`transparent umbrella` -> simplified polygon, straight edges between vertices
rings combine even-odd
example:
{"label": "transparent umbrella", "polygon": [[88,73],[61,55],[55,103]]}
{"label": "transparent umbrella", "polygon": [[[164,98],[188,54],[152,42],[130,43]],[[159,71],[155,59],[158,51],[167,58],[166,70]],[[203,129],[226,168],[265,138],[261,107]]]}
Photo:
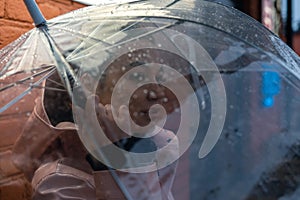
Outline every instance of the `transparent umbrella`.
{"label": "transparent umbrella", "polygon": [[[1,112],[34,89],[46,86],[46,91],[62,92],[73,100],[73,109],[68,119],[87,131],[79,132],[80,138],[85,147],[93,157],[111,168],[138,173],[153,172],[147,167],[150,161],[156,160],[156,167],[161,170],[170,164],[178,162],[176,173],[171,191],[175,199],[234,199],[289,198],[296,194],[299,184],[295,162],[291,162],[296,171],[280,170],[285,161],[293,158],[299,154],[295,150],[297,146],[299,126],[299,116],[296,112],[300,105],[299,92],[300,58],[276,36],[250,17],[232,8],[204,1],[185,1],[135,1],[84,8],[42,23],[10,45],[1,50],[0,77],[5,79],[21,75],[20,80],[2,87],[0,91],[4,94],[9,89],[28,83],[29,87],[13,100],[2,105]],[[113,145],[108,147],[108,162],[103,157],[103,143],[110,143],[99,128],[94,128],[93,124],[81,110],[89,100],[88,96],[97,92],[103,104],[112,104],[111,117],[118,118],[117,108],[125,109],[124,114],[130,120],[116,120],[118,127],[133,138],[149,138],[157,136],[156,127],[173,132],[179,142],[174,155],[174,141],[154,151],[140,152],[124,151],[124,147]],[[121,155],[130,160],[126,165],[118,159]],[[101,115],[93,110],[87,110],[91,117]],[[158,86],[163,91],[151,89],[151,86]],[[50,110],[57,108],[55,100]],[[150,133],[140,135],[135,132]],[[148,104],[149,99],[156,100]],[[135,193],[129,190],[129,196]],[[120,143],[127,143],[123,138]],[[124,193],[129,188],[125,186]],[[276,193],[281,188],[287,188]]]}

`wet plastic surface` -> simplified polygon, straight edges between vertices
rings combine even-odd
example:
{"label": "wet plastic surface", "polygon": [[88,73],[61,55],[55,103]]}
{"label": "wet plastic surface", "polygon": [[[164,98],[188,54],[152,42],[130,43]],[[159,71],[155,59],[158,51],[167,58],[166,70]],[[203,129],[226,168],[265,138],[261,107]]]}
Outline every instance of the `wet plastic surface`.
{"label": "wet plastic surface", "polygon": [[[34,29],[0,51],[0,61],[1,95],[14,88],[28,86],[28,90],[24,89],[1,102],[1,108],[18,95],[26,95],[33,91],[45,91],[42,102],[36,105],[42,104],[45,108],[41,117],[36,117],[53,130],[39,138],[39,130],[21,133],[32,140],[32,152],[26,155],[25,151],[14,151],[19,169],[31,162],[36,164],[35,171],[42,163],[51,163],[64,157],[75,158],[73,142],[80,138],[81,143],[76,150],[87,150],[88,157],[73,162],[89,164],[92,169],[88,174],[89,179],[96,178],[95,185],[90,185],[97,195],[107,195],[104,190],[97,190],[103,182],[90,172],[107,170],[107,166],[115,168],[122,181],[115,180],[112,172],[110,179],[116,182],[122,194],[137,197],[137,191],[150,191],[150,196],[160,194],[161,198],[188,199],[296,199],[299,195],[299,118],[300,58],[278,38],[260,24],[247,16],[231,8],[203,1],[141,1],[126,4],[84,8],[48,21],[48,29]],[[70,137],[68,141],[61,133],[56,133],[58,124],[65,122],[75,124],[80,136],[76,139]],[[16,72],[23,77],[10,85],[4,80],[8,77],[14,77]],[[45,185],[54,191],[67,186],[56,185],[51,181]],[[77,76],[69,78],[67,68],[71,67]],[[130,170],[141,173],[140,178],[130,176]],[[118,123],[118,129],[110,121],[113,116]],[[150,180],[145,188],[140,187],[143,180]],[[16,143],[16,148],[28,143]],[[25,122],[29,124],[37,125],[36,121]],[[160,182],[160,191],[154,185]],[[90,94],[97,94],[99,98],[95,98]],[[77,195],[74,191],[67,194]],[[77,169],[79,167],[66,164]],[[59,75],[53,75],[56,70]],[[127,130],[130,134],[124,135]]]}

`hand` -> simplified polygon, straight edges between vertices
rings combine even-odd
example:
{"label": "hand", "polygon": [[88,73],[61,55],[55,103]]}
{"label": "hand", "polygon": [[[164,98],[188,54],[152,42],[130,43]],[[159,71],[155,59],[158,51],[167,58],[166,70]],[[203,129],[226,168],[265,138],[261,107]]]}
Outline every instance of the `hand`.
{"label": "hand", "polygon": [[[130,123],[128,107],[124,105],[120,106],[115,116],[115,119],[114,117],[111,104],[104,105],[100,103],[96,104],[95,103],[95,108],[97,116],[99,122],[101,127],[106,135],[110,140],[110,141],[115,142],[125,138],[129,138],[131,134],[127,134],[130,132]],[[99,103],[97,95],[95,101]]]}
{"label": "hand", "polygon": [[[79,135],[85,146],[89,145],[101,147],[105,146],[125,138],[131,137],[120,129],[113,118],[112,109],[110,105],[103,106],[103,105],[99,103],[98,96],[92,95],[87,97],[85,108],[83,109],[79,106],[75,105],[73,110],[74,114],[75,123],[77,124],[78,130]],[[118,123],[124,124],[128,119],[125,111],[126,107],[121,106],[117,115],[117,119]]]}

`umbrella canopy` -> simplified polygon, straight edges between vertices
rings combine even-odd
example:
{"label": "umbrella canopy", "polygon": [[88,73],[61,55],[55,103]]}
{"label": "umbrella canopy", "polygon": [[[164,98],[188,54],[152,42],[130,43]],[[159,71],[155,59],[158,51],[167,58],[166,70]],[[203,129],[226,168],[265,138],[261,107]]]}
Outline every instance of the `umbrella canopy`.
{"label": "umbrella canopy", "polygon": [[[296,179],[297,171],[290,176],[288,170],[280,177],[274,176],[279,182],[288,177],[294,180],[293,185],[285,184],[286,190],[274,194],[272,190],[278,190],[271,180],[266,181],[270,185],[264,191],[264,182],[279,170],[283,161],[298,154],[290,150],[299,141],[299,115],[296,111],[300,105],[299,93],[300,85],[300,58],[276,36],[253,19],[232,8],[204,1],[156,1],[135,1],[124,3],[87,7],[47,21],[47,25],[33,29],[0,51],[0,78],[5,79],[21,75],[22,79],[3,86],[0,92],[5,93],[10,88],[17,87],[21,84],[30,84],[12,103],[5,102],[2,106],[2,111],[35,88],[44,87],[49,90],[61,90],[62,96],[70,96],[76,106],[83,108],[86,102],[86,96],[96,92],[103,86],[100,96],[112,90],[112,97],[102,101],[111,103],[115,108],[125,104],[135,109],[145,106],[148,102],[140,100],[135,91],[141,87],[146,94],[153,98],[157,98],[157,94],[151,92],[146,85],[159,84],[176,97],[178,101],[169,109],[167,104],[172,98],[163,98],[161,103],[165,110],[163,120],[154,120],[155,126],[172,130],[178,139],[179,143],[178,156],[159,162],[158,167],[163,168],[169,163],[179,160],[179,165],[173,191],[175,198],[206,199],[260,199],[260,197],[277,198],[287,198],[300,184]],[[123,168],[118,161],[105,162],[100,150],[104,139],[99,140],[99,129],[89,130],[80,134],[81,140],[89,152],[98,159],[113,168]],[[126,152],[126,157],[133,160],[125,169],[132,168],[138,171],[144,166],[143,159],[150,160],[157,154],[163,156],[167,148],[162,148],[157,151],[140,154]],[[151,121],[143,124],[139,115],[130,114],[133,123],[138,124],[137,129],[144,133],[162,107],[153,108],[153,118],[149,117],[151,104],[144,113]],[[90,124],[83,115],[79,116],[70,114],[64,120],[74,120],[78,126],[88,128]],[[123,72],[125,78],[111,79],[112,85],[104,86],[110,74]],[[152,74],[152,70],[163,73],[154,82],[146,78]],[[49,113],[57,108],[57,100],[52,102]],[[182,188],[182,181],[186,187],[178,193],[176,188]],[[130,85],[132,80],[137,82],[130,88],[123,87]],[[118,124],[122,130],[129,128]],[[112,151],[119,151],[117,147],[112,147]],[[128,70],[137,70],[127,75]],[[43,84],[46,79],[51,82]],[[98,114],[91,111],[91,115]]]}

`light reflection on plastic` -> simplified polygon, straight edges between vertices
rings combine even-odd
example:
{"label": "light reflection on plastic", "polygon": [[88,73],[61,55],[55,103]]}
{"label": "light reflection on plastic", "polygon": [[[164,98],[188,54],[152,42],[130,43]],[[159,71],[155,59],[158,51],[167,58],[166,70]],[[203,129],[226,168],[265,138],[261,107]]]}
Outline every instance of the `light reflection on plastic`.
{"label": "light reflection on plastic", "polygon": [[[262,73],[262,87],[261,89],[263,101],[262,99],[263,106],[266,108],[270,108],[273,107],[275,102],[274,97],[278,94],[280,93],[280,77],[277,72],[271,71],[266,71]],[[265,69],[272,68],[269,66],[264,66]]]}

